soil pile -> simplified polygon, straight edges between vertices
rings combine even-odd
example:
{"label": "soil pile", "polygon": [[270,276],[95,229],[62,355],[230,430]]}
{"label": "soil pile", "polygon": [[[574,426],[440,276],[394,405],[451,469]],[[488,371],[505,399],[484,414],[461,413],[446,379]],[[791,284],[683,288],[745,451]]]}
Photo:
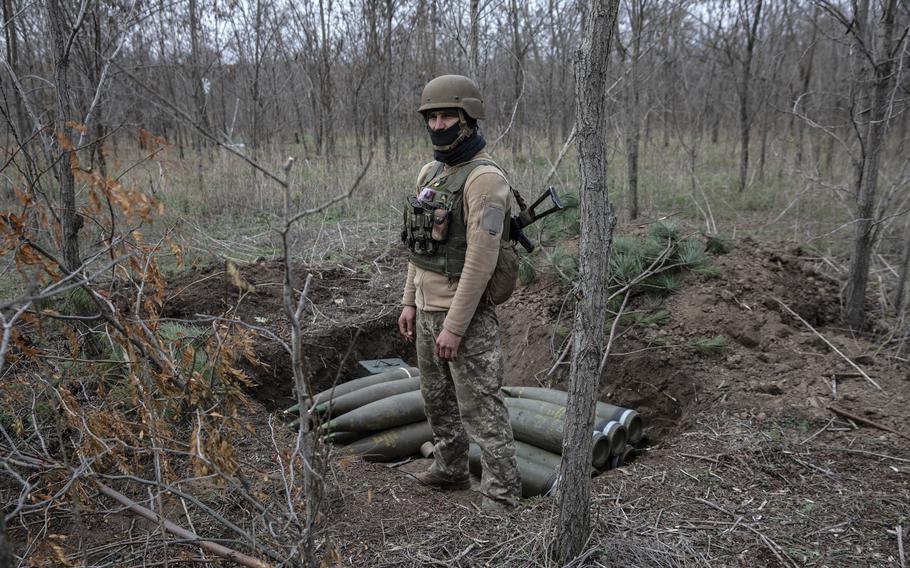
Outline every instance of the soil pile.
{"label": "soil pile", "polygon": [[[405,257],[397,248],[379,256],[367,255],[345,263],[295,264],[292,269],[295,276],[294,289],[301,291],[307,274],[312,275],[303,325],[305,366],[315,392],[327,388],[335,381],[351,377],[359,360],[380,358],[392,354],[414,361],[414,348],[396,333],[404,275],[400,269]],[[283,262],[262,261],[253,264],[238,266],[240,276],[255,287],[254,291],[242,295],[225,265],[213,265],[188,271],[169,282],[169,293],[163,316],[191,323],[207,316],[216,315],[240,320],[263,331],[256,352],[265,365],[259,368],[246,368],[259,384],[253,395],[270,410],[286,408],[296,402],[291,389],[293,381],[287,352],[275,338],[287,341],[290,335],[289,326],[282,310]]]}

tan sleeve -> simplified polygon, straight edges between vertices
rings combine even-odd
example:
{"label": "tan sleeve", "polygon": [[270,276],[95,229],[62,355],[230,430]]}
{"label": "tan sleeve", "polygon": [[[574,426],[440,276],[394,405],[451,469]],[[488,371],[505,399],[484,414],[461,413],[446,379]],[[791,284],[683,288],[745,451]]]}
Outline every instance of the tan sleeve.
{"label": "tan sleeve", "polygon": [[409,262],[407,274],[404,286],[403,296],[401,302],[401,306],[416,306],[416,287],[414,283],[414,279],[416,268],[413,264]]}
{"label": "tan sleeve", "polygon": [[465,215],[467,232],[467,248],[464,267],[443,327],[456,335],[462,336],[466,331],[494,270],[498,259],[504,215],[511,205],[511,196],[509,183],[495,167],[480,167],[468,178],[464,192]]}

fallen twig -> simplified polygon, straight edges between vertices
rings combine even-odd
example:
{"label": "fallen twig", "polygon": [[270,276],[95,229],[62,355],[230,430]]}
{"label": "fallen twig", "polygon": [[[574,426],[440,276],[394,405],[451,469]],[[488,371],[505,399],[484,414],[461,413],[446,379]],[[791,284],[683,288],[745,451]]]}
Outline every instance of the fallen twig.
{"label": "fallen twig", "polygon": [[621,318],[631,293],[631,288],[626,291],[622,304],[615,316],[610,331],[609,337],[605,349],[604,347],[603,355],[598,368],[598,377],[600,373],[602,373],[608,359],[615,336],[617,326]]}
{"label": "fallen twig", "polygon": [[800,442],[800,445],[805,444],[813,439],[823,432],[833,423],[835,419],[833,417],[826,425],[817,431],[809,437]]}
{"label": "fallen twig", "polygon": [[[774,555],[783,565],[798,568],[798,566],[786,553],[781,546],[758,530],[748,524],[740,524],[745,528],[757,536],[771,551]],[[730,516],[734,518],[739,522],[743,517],[727,510],[717,504],[702,498],[695,497],[694,500]]]}
{"label": "fallen twig", "polygon": [[891,433],[910,440],[910,435],[905,434],[892,428],[872,420],[858,416],[845,410],[830,404],[827,408],[832,412],[845,418]]}
{"label": "fallen twig", "polygon": [[780,299],[771,297],[777,302],[789,313],[801,322],[811,331],[831,348],[836,353],[855,369],[868,381],[880,390],[885,390],[862,369],[842,352],[832,343],[805,320],[795,312]]}
{"label": "fallen twig", "polygon": [[185,540],[196,544],[209,552],[250,568],[268,568],[272,566],[257,559],[216,543],[202,539],[194,533],[162,517],[156,513],[130,499],[124,495],[98,481],[94,480],[100,491],[104,494],[120,503],[132,512],[154,523],[159,524],[167,531]]}
{"label": "fallen twig", "polygon": [[885,454],[878,453],[865,450],[861,450],[849,448],[833,448],[836,450],[850,453],[854,453],[873,456],[884,459],[888,459],[900,462],[910,463],[910,459],[902,458]]}
{"label": "fallen twig", "polygon": [[903,545],[902,525],[897,525],[895,529],[897,538],[898,549],[899,555],[899,560],[901,568],[906,568],[904,548]]}

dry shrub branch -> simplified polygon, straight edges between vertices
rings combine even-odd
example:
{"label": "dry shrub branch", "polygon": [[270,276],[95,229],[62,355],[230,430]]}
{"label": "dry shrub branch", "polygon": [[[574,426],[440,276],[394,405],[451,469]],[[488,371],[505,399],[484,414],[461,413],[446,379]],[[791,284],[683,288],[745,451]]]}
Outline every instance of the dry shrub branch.
{"label": "dry shrub branch", "polygon": [[[114,176],[82,168],[76,151],[70,153],[70,170],[86,198],[80,213],[97,237],[79,267],[70,271],[56,253],[63,241],[51,205],[28,190],[29,180],[22,180],[18,210],[0,213],[3,239],[0,255],[12,269],[21,292],[0,307],[0,369],[3,373],[0,438],[4,475],[0,490],[14,555],[30,565],[80,565],[103,560],[117,564],[214,554],[248,566],[311,566],[318,561],[315,532],[325,464],[317,439],[304,429],[294,438],[269,426],[273,456],[247,456],[241,449],[245,439],[262,434],[246,392],[253,385],[246,369],[263,366],[253,349],[259,334],[232,316],[253,286],[228,262],[237,301],[204,327],[184,326],[161,318],[166,299],[163,260],[182,266],[183,252],[168,229],[152,240],[161,203]],[[294,223],[326,206],[300,212],[291,209],[288,162],[284,172],[285,214],[281,231],[286,271],[284,295],[293,338],[287,348],[299,397],[311,395],[301,352],[301,306],[306,304],[307,284],[299,292],[294,286],[287,235]],[[128,539],[105,546],[69,543],[55,535],[83,534],[97,514],[122,516],[128,511],[144,518],[145,539]],[[157,146],[148,159],[167,154],[167,141],[146,134],[146,141]],[[365,171],[342,198],[354,192]]]}

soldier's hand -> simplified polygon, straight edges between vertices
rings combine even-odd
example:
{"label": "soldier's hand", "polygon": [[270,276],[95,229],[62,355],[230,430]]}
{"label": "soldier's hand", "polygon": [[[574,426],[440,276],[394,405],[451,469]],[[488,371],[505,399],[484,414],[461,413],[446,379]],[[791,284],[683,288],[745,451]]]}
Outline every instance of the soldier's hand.
{"label": "soldier's hand", "polygon": [[453,361],[457,359],[458,351],[461,341],[461,337],[452,333],[445,329],[437,336],[435,352],[437,356],[441,359],[449,361]]}
{"label": "soldier's hand", "polygon": [[416,319],[416,308],[413,306],[404,306],[398,321],[398,325],[401,335],[410,340],[414,339],[415,335]]}

